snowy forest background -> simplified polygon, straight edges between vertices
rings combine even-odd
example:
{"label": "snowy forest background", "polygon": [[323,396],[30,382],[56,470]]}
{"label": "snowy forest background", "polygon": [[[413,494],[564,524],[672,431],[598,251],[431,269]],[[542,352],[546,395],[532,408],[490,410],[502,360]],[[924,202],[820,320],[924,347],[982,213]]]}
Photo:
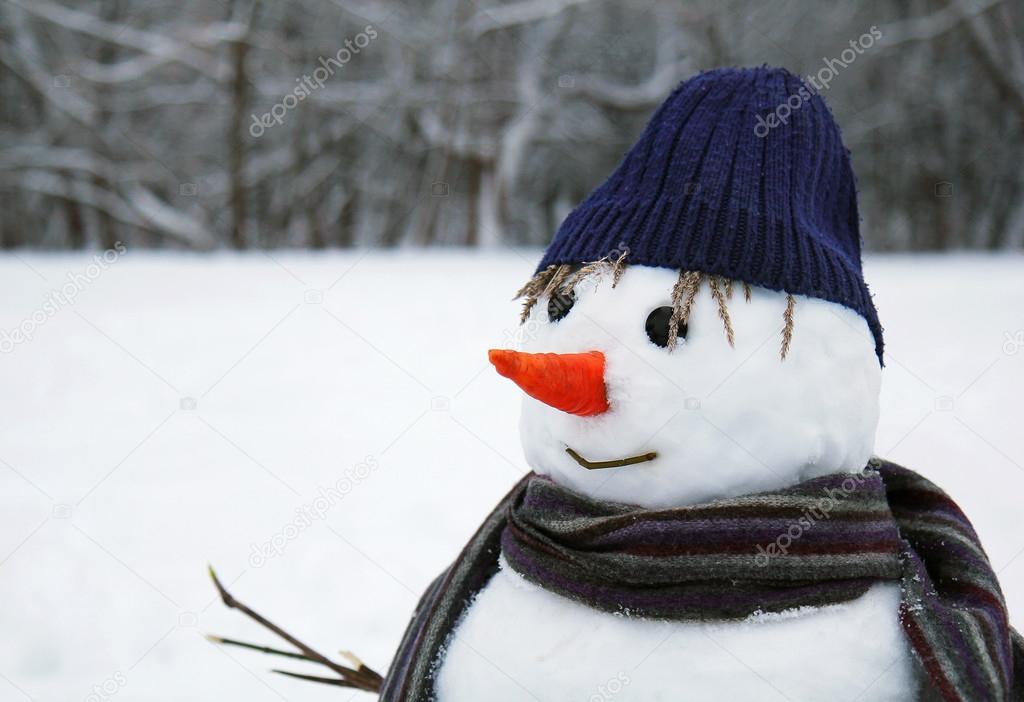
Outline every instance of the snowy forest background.
{"label": "snowy forest background", "polygon": [[[873,0],[855,3],[613,0],[426,0],[414,3],[395,0],[180,0],[1,0],[0,13],[0,246],[49,248],[169,247],[178,249],[372,247],[443,244],[488,247],[544,245],[568,210],[607,174],[638,133],[648,115],[678,81],[702,69],[723,65],[781,64],[802,75],[814,74],[874,26],[882,37],[836,74],[825,94],[843,128],[859,176],[866,243],[873,250],[1002,249],[1024,245],[1024,49],[1024,5],[1010,0]],[[325,81],[306,81],[302,97],[295,92],[319,65],[333,69]]]}
{"label": "snowy forest background", "polygon": [[[377,670],[386,670],[419,597],[527,468],[517,430],[522,391],[493,371],[486,350],[520,346],[533,332],[510,297],[533,272],[543,247],[567,211],[611,170],[675,83],[713,65],[766,63],[817,76],[837,66],[825,95],[841,125],[859,177],[868,280],[886,333],[876,453],[920,472],[947,490],[970,517],[1002,582],[1014,626],[1024,632],[1024,433],[1020,431],[1024,362],[1024,4],[1018,0],[871,0],[836,3],[776,0],[0,0],[0,388],[0,701],[358,702],[371,696],[281,677],[271,667],[321,674],[319,668],[211,644],[206,633],[276,646],[282,643],[219,602],[205,568],[211,563],[234,594],[320,651],[353,650]],[[738,655],[772,702],[800,699],[765,658]],[[618,675],[646,676],[649,650],[624,650]],[[745,357],[717,383],[757,382]],[[875,681],[856,680],[844,698],[866,700]],[[699,407],[711,426],[725,426],[707,401]],[[536,689],[529,700],[564,702]]]}

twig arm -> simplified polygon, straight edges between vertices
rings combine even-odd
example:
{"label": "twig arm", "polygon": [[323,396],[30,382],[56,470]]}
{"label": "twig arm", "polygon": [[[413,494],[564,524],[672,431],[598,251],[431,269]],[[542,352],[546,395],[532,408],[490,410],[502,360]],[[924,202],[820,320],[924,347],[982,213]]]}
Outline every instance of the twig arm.
{"label": "twig arm", "polygon": [[222,584],[211,565],[209,574],[225,606],[239,611],[299,649],[300,654],[245,643],[233,640],[215,639],[216,643],[224,643],[262,651],[268,653],[307,660],[325,666],[337,674],[341,679],[323,678],[279,671],[289,676],[337,685],[355,688],[371,692],[379,692],[383,682],[383,677],[360,661],[357,669],[338,664],[288,633],[232,596]]}

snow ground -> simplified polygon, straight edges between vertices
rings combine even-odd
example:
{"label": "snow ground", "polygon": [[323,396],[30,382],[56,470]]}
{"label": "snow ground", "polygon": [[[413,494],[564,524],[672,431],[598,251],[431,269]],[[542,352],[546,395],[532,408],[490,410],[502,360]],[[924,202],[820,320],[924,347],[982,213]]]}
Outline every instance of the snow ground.
{"label": "snow ground", "polygon": [[[169,255],[129,251],[37,326],[33,338],[0,355],[0,612],[0,700],[72,700],[327,700],[372,698],[268,674],[275,662],[255,653],[217,649],[200,636],[212,632],[271,643],[272,639],[216,601],[204,567],[211,561],[237,596],[325,652],[350,648],[383,672],[421,589],[452,557],[492,506],[525,469],[517,436],[519,390],[489,369],[486,348],[514,344],[517,306],[508,299],[531,272],[538,252],[476,253]],[[1018,498],[1024,494],[1024,434],[1020,430],[1024,367],[1024,258],[959,256],[871,257],[866,267],[887,332],[888,365],[884,373],[879,453],[921,471],[946,488],[971,516],[1000,575],[1018,628],[1024,626],[1024,539]],[[90,255],[0,255],[0,334],[23,323],[71,273],[86,274]],[[306,528],[292,528],[300,510],[319,516]],[[273,541],[280,553],[254,556],[253,545]]]}

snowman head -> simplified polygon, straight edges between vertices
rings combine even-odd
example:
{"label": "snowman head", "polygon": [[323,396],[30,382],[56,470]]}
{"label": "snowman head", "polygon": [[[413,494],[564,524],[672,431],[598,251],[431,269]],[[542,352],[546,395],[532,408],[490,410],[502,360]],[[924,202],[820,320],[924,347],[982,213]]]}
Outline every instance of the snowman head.
{"label": "snowman head", "polygon": [[527,460],[534,471],[592,497],[654,508],[676,506],[782,487],[828,472],[861,470],[871,455],[877,421],[880,371],[874,340],[864,319],[844,306],[813,297],[789,294],[703,274],[646,266],[621,267],[611,264],[571,269],[568,265],[546,270],[524,289],[527,300],[521,351],[492,351],[495,367],[525,390],[520,432]]}
{"label": "snowman head", "polygon": [[495,367],[527,391],[521,427],[527,458],[534,470],[595,497],[655,507],[676,505],[782,487],[819,474],[862,468],[870,456],[877,419],[883,331],[862,273],[856,186],[850,160],[833,117],[821,97],[788,70],[763,67],[708,70],[680,84],[655,113],[615,171],[569,214],[552,240],[533,280],[523,290],[528,309],[523,352],[492,351]]}

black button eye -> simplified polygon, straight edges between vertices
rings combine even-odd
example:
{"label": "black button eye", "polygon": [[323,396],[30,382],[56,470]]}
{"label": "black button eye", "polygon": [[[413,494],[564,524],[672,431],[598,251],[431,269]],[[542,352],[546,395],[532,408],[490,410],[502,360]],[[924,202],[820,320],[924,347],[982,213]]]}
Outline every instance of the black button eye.
{"label": "black button eye", "polygon": [[[648,337],[656,345],[664,348],[668,346],[669,340],[669,327],[673,310],[671,306],[663,306],[655,309],[648,315],[645,326]],[[687,332],[687,325],[681,321],[678,324],[678,335],[677,339],[685,339]]]}
{"label": "black button eye", "polygon": [[556,292],[552,294],[548,302],[548,317],[550,322],[555,322],[559,321],[568,315],[575,302],[575,294],[572,289],[568,292]]}

